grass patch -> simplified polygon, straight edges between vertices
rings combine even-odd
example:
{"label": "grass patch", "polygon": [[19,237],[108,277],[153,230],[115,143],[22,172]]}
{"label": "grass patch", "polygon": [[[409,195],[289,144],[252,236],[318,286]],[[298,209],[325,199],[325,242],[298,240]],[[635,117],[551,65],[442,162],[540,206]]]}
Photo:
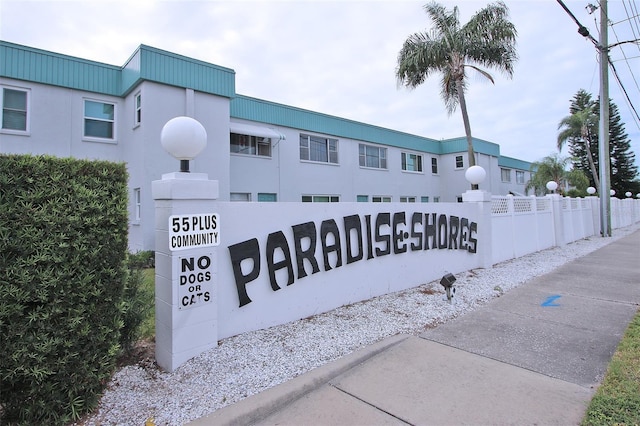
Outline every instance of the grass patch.
{"label": "grass patch", "polygon": [[[155,336],[155,296],[153,296],[151,301],[152,305],[147,314],[140,325],[139,332],[139,339],[153,339]],[[155,295],[155,268],[147,268],[143,270],[143,281],[144,293],[152,295]]]}
{"label": "grass patch", "polygon": [[582,423],[583,426],[592,425],[640,425],[640,311],[638,311],[628,327],[612,358],[603,381],[590,403]]}

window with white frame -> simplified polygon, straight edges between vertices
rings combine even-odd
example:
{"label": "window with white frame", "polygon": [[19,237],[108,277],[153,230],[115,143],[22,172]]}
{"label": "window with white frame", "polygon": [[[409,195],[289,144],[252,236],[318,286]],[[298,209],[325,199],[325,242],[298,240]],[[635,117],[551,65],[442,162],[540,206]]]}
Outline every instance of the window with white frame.
{"label": "window with white frame", "polygon": [[107,102],[88,100],[84,100],[84,136],[90,138],[106,139],[115,140],[115,104]]}
{"label": "window with white frame", "polygon": [[234,202],[237,201],[244,201],[246,202],[251,201],[251,193],[245,193],[234,192],[230,193],[230,201]]}
{"label": "window with white frame", "polygon": [[339,202],[339,196],[331,195],[303,195],[302,198],[302,202]]}
{"label": "window with white frame", "polygon": [[455,165],[456,169],[459,169],[464,167],[464,162],[463,155],[459,155],[455,157]]}
{"label": "window with white frame", "polygon": [[438,174],[438,163],[437,158],[433,157],[432,156],[431,161],[432,174]]}
{"label": "window with white frame", "polygon": [[440,201],[440,197],[438,196],[434,196],[433,198],[433,202],[435,203],[439,203]]}
{"label": "window with white frame", "polygon": [[422,159],[422,155],[402,152],[401,155],[401,162],[402,170],[406,171],[417,172],[423,172]]}
{"label": "window with white frame", "polygon": [[387,169],[387,149],[385,148],[369,145],[363,144],[359,144],[359,163],[360,167]]}
{"label": "window with white frame", "polygon": [[4,131],[16,132],[20,133],[29,131],[29,115],[28,111],[29,101],[29,91],[16,88],[2,87],[2,122],[1,129]]}
{"label": "window with white frame", "polygon": [[519,184],[524,184],[525,182],[525,172],[523,171],[516,171],[516,183]]}
{"label": "window with white frame", "polygon": [[392,200],[390,196],[372,196],[372,202],[391,202],[391,200]]}
{"label": "window with white frame", "polygon": [[421,202],[424,203],[428,203],[429,201],[429,196],[421,196]]}
{"label": "window with white frame", "polygon": [[400,198],[400,202],[411,203],[415,203],[416,201],[416,197],[414,196],[401,196]]}
{"label": "window with white frame", "polygon": [[369,199],[368,195],[357,195],[357,202],[368,202],[369,200]]}
{"label": "window with white frame", "polygon": [[139,91],[134,97],[134,127],[139,126],[141,123],[141,111],[142,107],[141,100],[141,94]]}
{"label": "window with white frame", "polygon": [[134,191],[134,217],[135,221],[140,221],[141,217],[141,189],[139,188],[135,188]]}
{"label": "window with white frame", "polygon": [[300,159],[306,161],[321,162],[334,164],[338,164],[338,140],[303,134],[300,134]]}
{"label": "window with white frame", "polygon": [[230,153],[264,157],[271,157],[271,139],[263,137],[230,133]]}
{"label": "window with white frame", "polygon": [[502,182],[511,182],[511,169],[503,168],[501,168],[501,178]]}

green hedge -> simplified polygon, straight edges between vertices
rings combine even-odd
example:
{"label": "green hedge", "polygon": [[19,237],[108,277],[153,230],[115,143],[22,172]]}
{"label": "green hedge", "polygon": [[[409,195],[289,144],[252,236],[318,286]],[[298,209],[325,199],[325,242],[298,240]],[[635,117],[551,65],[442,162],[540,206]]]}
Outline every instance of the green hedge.
{"label": "green hedge", "polygon": [[117,356],[120,351],[120,330],[123,326],[123,294],[126,278],[127,234],[127,175],[125,165],[106,162],[34,156],[0,155],[0,405],[0,424],[65,424],[96,406],[103,388],[114,370]]}

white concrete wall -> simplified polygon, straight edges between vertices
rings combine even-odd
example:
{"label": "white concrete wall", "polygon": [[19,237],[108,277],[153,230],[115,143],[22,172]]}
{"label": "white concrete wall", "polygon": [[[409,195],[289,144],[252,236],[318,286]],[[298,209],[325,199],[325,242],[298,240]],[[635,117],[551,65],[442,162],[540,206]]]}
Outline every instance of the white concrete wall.
{"label": "white concrete wall", "polygon": [[[468,219],[469,224],[475,222],[479,228],[477,204],[471,203],[457,204],[355,203],[220,203],[216,206],[219,217],[221,245],[218,251],[218,289],[219,339],[252,330],[264,328],[313,315],[379,295],[410,288],[439,278],[447,272],[455,273],[479,267],[480,255],[459,247],[459,233],[455,244],[458,248],[436,248],[424,249],[425,238],[420,242],[417,233],[424,233],[424,214],[445,215],[448,221],[452,216]],[[239,245],[255,238],[259,247],[259,266],[249,257],[240,263],[243,276],[249,276],[254,269],[259,270],[257,277],[243,286],[252,302],[242,305],[231,259],[231,252],[237,252]],[[306,276],[302,277],[298,269],[293,226],[311,222],[315,225],[315,257],[319,271],[312,274],[313,266],[307,258],[303,263]],[[347,246],[344,217],[358,214],[361,222],[363,259],[350,263],[347,259]],[[274,264],[289,258],[294,272],[290,274],[285,266],[274,272],[278,289],[274,290],[270,279],[267,256],[267,242],[270,235],[276,235],[280,230],[286,239],[289,253],[275,249]],[[325,266],[322,245],[321,222],[333,219],[338,228],[341,266],[338,266],[338,254],[334,249],[328,254],[329,266]],[[479,252],[487,241],[474,242],[479,232],[473,224],[473,229],[465,228],[465,244],[476,247]],[[380,226],[378,233],[387,241],[375,241],[376,217],[388,212],[392,224]],[[352,240],[351,249],[354,257],[360,252],[356,230],[350,232]],[[393,226],[394,214],[404,213],[405,222]],[[412,229],[411,222],[414,212],[423,220],[423,225],[415,224]],[[304,250],[310,247],[310,238],[301,239],[300,248]],[[327,245],[336,243],[334,234],[328,234]],[[371,217],[371,232],[367,230],[366,215]],[[381,255],[375,251],[388,249],[391,254]],[[418,245],[420,249],[412,250],[411,244]],[[369,259],[369,245],[373,256]]]}

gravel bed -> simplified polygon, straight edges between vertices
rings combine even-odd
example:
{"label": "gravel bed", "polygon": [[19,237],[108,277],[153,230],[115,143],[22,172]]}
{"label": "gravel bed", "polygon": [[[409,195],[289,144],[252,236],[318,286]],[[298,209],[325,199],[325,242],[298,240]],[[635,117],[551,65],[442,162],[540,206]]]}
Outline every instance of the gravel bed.
{"label": "gravel bed", "polygon": [[192,359],[172,373],[161,372],[152,361],[124,367],[114,374],[95,413],[82,421],[81,425],[143,425],[147,419],[153,418],[156,425],[181,425],[293,378],[363,347],[399,333],[417,334],[478,308],[490,300],[534,278],[629,234],[640,228],[637,224],[621,229],[615,230],[611,238],[592,237],[558,248],[554,248],[497,264],[492,269],[478,269],[456,274],[456,295],[452,304],[448,304],[442,285],[435,281],[407,290],[378,297],[294,322],[225,339],[215,348]]}

